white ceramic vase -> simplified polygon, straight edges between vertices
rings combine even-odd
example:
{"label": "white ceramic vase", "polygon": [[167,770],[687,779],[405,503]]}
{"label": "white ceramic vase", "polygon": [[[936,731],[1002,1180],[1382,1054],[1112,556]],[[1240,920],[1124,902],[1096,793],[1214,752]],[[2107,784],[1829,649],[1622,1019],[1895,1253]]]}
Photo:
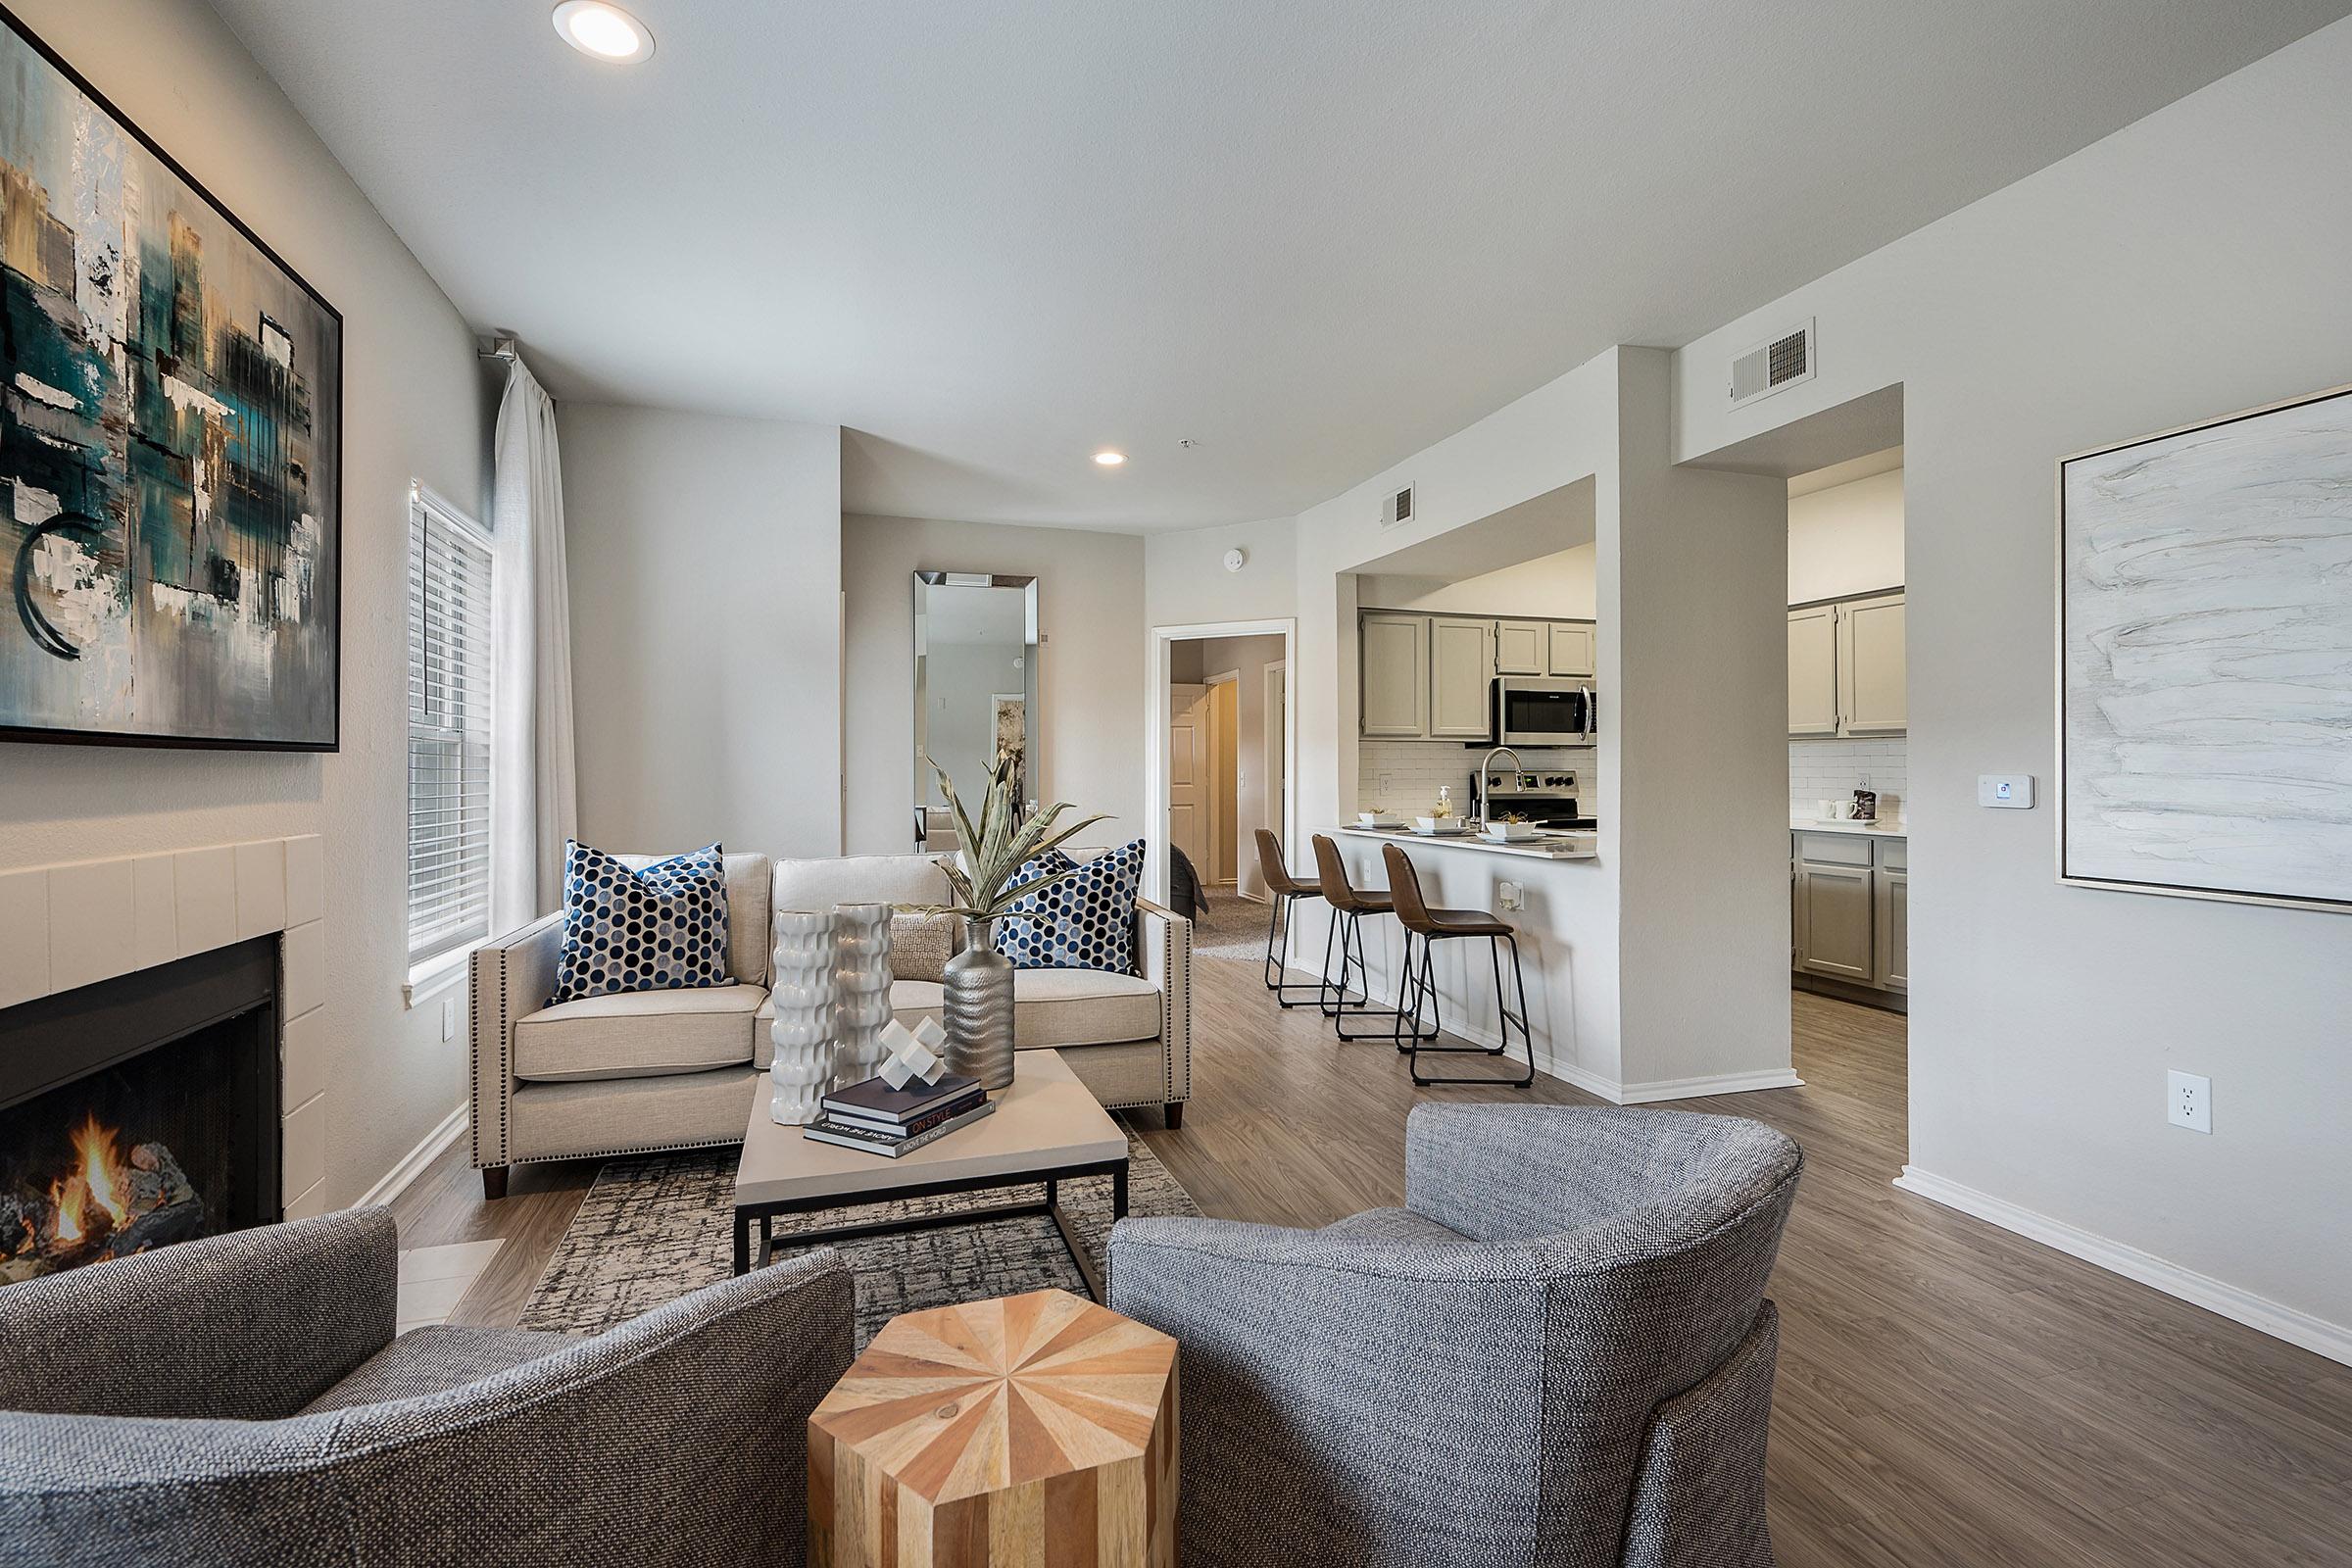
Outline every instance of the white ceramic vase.
{"label": "white ceramic vase", "polygon": [[859,1082],[876,1075],[887,1053],[880,1037],[891,1021],[891,906],[883,904],[842,904],[834,911],[835,987],[833,1079],[837,1086]]}
{"label": "white ceramic vase", "polygon": [[826,911],[783,910],[773,915],[773,1057],[770,1072],[772,1120],[781,1125],[807,1125],[820,1118],[819,1102],[832,1083],[836,1022],[835,915]]}

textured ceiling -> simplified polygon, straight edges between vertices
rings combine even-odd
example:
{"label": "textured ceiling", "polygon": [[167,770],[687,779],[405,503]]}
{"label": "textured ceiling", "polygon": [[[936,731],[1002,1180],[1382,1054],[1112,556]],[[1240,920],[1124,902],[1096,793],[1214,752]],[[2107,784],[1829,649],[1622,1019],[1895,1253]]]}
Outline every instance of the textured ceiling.
{"label": "textured ceiling", "polygon": [[[563,46],[540,0],[213,0],[472,322],[515,329],[558,395],[844,424],[844,508],[855,512],[1149,529],[1292,514],[1620,342],[1676,345],[2003,185],[2351,10],[2352,1],[1779,0],[630,0],[660,42],[648,65],[604,67]],[[1133,454],[1116,471],[1088,461],[1102,444]]]}

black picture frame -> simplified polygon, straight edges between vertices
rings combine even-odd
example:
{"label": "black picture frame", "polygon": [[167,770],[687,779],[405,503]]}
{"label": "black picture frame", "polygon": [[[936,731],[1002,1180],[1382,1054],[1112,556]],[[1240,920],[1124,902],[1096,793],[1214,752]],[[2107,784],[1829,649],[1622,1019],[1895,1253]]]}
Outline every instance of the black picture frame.
{"label": "black picture frame", "polygon": [[344,315],[250,225],[5,4],[0,4],[0,23],[186,187],[322,313],[331,325],[335,347],[332,447],[335,463],[330,516],[324,524],[334,564],[333,606],[328,632],[332,667],[328,734],[321,740],[287,740],[0,724],[0,742],[183,750],[311,754],[332,754],[340,751],[344,663],[342,630],[346,597],[344,541],[346,368]]}

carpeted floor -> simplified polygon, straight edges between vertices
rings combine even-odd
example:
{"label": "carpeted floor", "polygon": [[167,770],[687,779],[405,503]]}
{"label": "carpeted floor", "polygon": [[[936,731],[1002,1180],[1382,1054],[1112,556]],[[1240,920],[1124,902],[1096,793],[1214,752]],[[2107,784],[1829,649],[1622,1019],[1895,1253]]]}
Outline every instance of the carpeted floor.
{"label": "carpeted floor", "polygon": [[[610,1161],[602,1168],[524,1305],[518,1327],[595,1333],[701,1287],[729,1277],[732,1269],[732,1193],[738,1151],[729,1149]],[[1050,1217],[1040,1216],[858,1240],[841,1248],[857,1278],[857,1337],[859,1348],[890,1318],[903,1312],[1052,1287],[1084,1294],[1084,1283]],[[823,1228],[1039,1200],[1041,1189],[1034,1185],[965,1195],[852,1207],[775,1220],[779,1237],[794,1229]],[[1194,1215],[1200,1208],[1150,1149],[1130,1135],[1129,1213],[1139,1215]],[[1105,1177],[1061,1182],[1058,1198],[1100,1266],[1111,1223],[1111,1181]]]}
{"label": "carpeted floor", "polygon": [[1229,890],[1219,889],[1212,893],[1209,908],[1194,923],[1194,953],[1221,958],[1245,958],[1262,962],[1271,911],[1268,906],[1248,901]]}

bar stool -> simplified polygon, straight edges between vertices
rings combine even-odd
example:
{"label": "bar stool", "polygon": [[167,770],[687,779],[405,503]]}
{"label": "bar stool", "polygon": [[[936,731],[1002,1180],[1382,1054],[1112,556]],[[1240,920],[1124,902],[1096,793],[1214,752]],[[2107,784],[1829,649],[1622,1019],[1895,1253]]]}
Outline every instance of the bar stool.
{"label": "bar stool", "polygon": [[[1262,875],[1273,898],[1265,955],[1263,976],[1265,987],[1285,1009],[1308,1004],[1304,1000],[1294,1001],[1288,997],[1289,990],[1316,991],[1318,1004],[1325,988],[1321,982],[1314,986],[1286,982],[1294,907],[1298,900],[1322,897],[1320,882],[1296,878],[1288,870],[1280,840],[1271,830],[1261,828],[1254,831]],[[1276,952],[1276,938],[1279,931],[1280,953]]]}
{"label": "bar stool", "polygon": [[[1371,1006],[1360,927],[1363,916],[1394,913],[1389,892],[1353,888],[1334,840],[1319,834],[1312,837],[1321,893],[1334,911],[1323,967],[1326,980],[1318,995],[1318,1004],[1326,1017],[1334,1022],[1336,1036],[1344,1042],[1379,1038],[1378,1031],[1350,1035],[1346,1028],[1347,1017],[1392,1017],[1391,1039],[1401,1039],[1401,1015],[1396,1010]],[[1331,970],[1331,952],[1335,938],[1341,955],[1335,1001]],[[1351,962],[1358,980],[1359,1002],[1348,1002],[1348,979]]]}
{"label": "bar stool", "polygon": [[[1399,1053],[1409,1055],[1411,1079],[1416,1085],[1478,1084],[1523,1087],[1533,1083],[1535,1068],[1521,962],[1513,927],[1490,911],[1429,907],[1423,899],[1416,871],[1400,847],[1393,844],[1382,847],[1395,909],[1405,931],[1404,984],[1400,990],[1395,1036]],[[1472,1045],[1425,1046],[1418,1042],[1436,1037],[1442,1025],[1435,989],[1432,951],[1439,940],[1485,937],[1489,940],[1499,1018],[1499,1043],[1494,1049]],[[1511,1024],[1515,1023],[1528,1054],[1527,1073],[1515,1079],[1423,1076],[1418,1065],[1418,1054],[1453,1053],[1507,1056]],[[1516,1015],[1505,1003],[1499,957],[1501,944],[1508,942],[1512,955],[1512,974],[1519,999]],[[1418,1033],[1424,1004],[1431,1011],[1432,1029],[1427,1037]],[[1408,1007],[1414,1033],[1407,1035],[1404,1024]],[[1414,941],[1420,942],[1416,967]]]}

